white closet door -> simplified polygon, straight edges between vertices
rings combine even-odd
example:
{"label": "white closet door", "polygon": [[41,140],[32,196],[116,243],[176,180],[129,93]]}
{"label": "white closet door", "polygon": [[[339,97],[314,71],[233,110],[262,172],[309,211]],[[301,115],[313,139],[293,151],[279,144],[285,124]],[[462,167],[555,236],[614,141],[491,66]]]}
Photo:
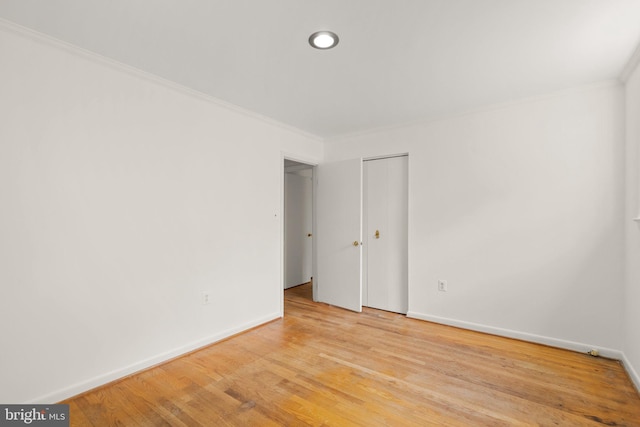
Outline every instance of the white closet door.
{"label": "white closet door", "polygon": [[362,159],[355,159],[346,161],[317,165],[316,172],[317,213],[315,238],[317,247],[317,300],[355,311],[360,312],[362,308],[361,253],[362,193]]}
{"label": "white closet door", "polygon": [[364,162],[365,189],[364,196],[365,222],[365,251],[366,279],[363,290],[364,305],[375,308],[401,313],[406,313],[408,309],[408,167],[408,157],[404,156]]}

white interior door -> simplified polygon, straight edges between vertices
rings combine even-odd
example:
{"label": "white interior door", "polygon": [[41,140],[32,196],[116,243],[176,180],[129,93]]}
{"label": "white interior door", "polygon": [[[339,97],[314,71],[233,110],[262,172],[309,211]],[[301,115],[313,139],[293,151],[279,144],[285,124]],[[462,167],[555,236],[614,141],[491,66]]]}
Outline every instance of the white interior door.
{"label": "white interior door", "polygon": [[408,167],[408,156],[364,161],[364,167],[364,249],[366,272],[363,287],[363,305],[370,307],[406,314],[408,307]]}
{"label": "white interior door", "polygon": [[285,233],[284,261],[285,271],[284,289],[309,282],[312,275],[312,244],[311,240],[312,222],[312,178],[311,168],[302,171],[285,173],[285,215],[284,219]]}
{"label": "white interior door", "polygon": [[362,206],[362,159],[344,161],[318,165],[316,169],[316,227],[315,240],[317,252],[317,300],[323,302],[359,312],[362,308],[361,242]]}
{"label": "white interior door", "polygon": [[[303,236],[304,242],[303,249],[304,253],[303,258],[302,273],[305,283],[311,280],[313,275],[313,242],[312,238],[313,224],[313,178],[309,175],[304,182],[304,192],[305,198],[304,202],[303,225]],[[311,175],[311,170],[309,170],[310,174]]]}

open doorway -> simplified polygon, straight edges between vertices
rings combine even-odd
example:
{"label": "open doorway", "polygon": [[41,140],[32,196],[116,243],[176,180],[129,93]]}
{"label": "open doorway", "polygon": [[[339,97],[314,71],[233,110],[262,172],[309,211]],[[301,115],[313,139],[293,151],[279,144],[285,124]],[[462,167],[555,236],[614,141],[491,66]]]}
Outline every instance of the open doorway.
{"label": "open doorway", "polygon": [[309,299],[313,299],[313,234],[313,165],[306,164],[285,158],[284,163],[284,260],[283,289],[307,295]]}

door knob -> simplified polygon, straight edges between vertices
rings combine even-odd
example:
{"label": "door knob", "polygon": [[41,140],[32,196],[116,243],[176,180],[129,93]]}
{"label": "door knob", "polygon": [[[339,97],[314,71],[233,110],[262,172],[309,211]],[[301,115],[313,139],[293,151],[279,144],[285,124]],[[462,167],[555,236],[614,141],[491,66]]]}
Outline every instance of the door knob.
{"label": "door knob", "polygon": [[312,233],[308,233],[307,237],[312,237]]}
{"label": "door knob", "polygon": [[354,241],[353,244],[353,246],[357,247],[358,245],[359,247],[359,242],[358,241]]}
{"label": "door knob", "polygon": [[376,230],[375,234],[375,238],[378,239],[380,238],[380,234],[379,230]]}

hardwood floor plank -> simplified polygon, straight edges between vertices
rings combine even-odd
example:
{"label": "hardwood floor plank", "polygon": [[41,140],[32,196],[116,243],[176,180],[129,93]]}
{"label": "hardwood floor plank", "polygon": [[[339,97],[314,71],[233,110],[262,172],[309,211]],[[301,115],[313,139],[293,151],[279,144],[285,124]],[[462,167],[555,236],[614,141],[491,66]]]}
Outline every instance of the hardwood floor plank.
{"label": "hardwood floor plank", "polygon": [[359,314],[311,301],[311,285],[304,285],[285,291],[285,317],[146,371],[68,400],[73,426],[339,426],[524,426],[528,425],[595,426],[640,426],[640,396],[619,362],[549,347],[407,318],[402,315],[366,308]]}

